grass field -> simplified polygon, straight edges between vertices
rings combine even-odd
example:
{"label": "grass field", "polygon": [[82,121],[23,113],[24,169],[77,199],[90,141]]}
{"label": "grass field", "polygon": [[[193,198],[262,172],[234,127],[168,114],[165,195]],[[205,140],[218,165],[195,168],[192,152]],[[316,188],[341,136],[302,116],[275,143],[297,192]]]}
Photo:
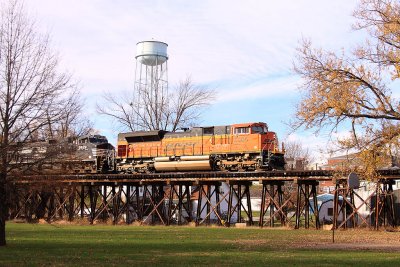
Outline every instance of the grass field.
{"label": "grass field", "polygon": [[221,266],[346,266],[400,266],[400,232],[357,230],[335,231],[335,244],[332,244],[332,231],[245,228],[189,227],[141,226],[115,226],[101,225],[91,226],[10,223],[6,225],[8,245],[0,248],[0,266],[80,266],[84,265],[109,266],[174,266],[178,265],[189,266],[198,265]]}

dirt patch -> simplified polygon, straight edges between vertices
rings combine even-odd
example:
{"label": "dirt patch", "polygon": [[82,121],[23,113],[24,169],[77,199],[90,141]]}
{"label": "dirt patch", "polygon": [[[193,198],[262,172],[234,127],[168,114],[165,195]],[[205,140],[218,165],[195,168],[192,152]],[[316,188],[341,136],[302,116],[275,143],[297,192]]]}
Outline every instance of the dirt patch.
{"label": "dirt patch", "polygon": [[333,243],[329,244],[317,244],[314,246],[319,248],[317,249],[336,250],[353,250],[372,251],[393,252],[400,252],[400,245],[386,244],[382,243],[368,244],[364,244],[344,243]]}
{"label": "dirt patch", "polygon": [[48,222],[47,221],[43,219],[39,219],[38,222],[38,224],[48,224]]}
{"label": "dirt patch", "polygon": [[51,224],[60,225],[75,225],[73,222],[65,220],[58,220],[54,222]]}
{"label": "dirt patch", "polygon": [[244,239],[242,240],[224,240],[224,243],[228,244],[232,244],[236,246],[241,248],[241,250],[248,251],[250,251],[257,247],[264,246],[268,243],[268,241],[263,239],[250,239],[248,240]]}
{"label": "dirt patch", "polygon": [[307,231],[297,230],[292,230],[291,234],[280,235],[277,235],[268,239],[261,239],[258,237],[254,238],[230,240],[224,240],[223,242],[227,244],[231,244],[240,248],[245,251],[249,251],[261,247],[275,249],[279,247],[281,250],[300,249],[315,249],[330,250],[353,251],[372,251],[395,252],[400,252],[400,231],[396,230],[381,230],[379,231],[363,229],[356,229],[358,230],[335,231],[335,243],[332,242],[332,235],[325,231],[315,231],[311,230]]}
{"label": "dirt patch", "polygon": [[295,242],[291,244],[297,248],[314,248],[332,250],[351,250],[374,251],[396,252],[400,252],[400,232],[396,229],[375,231],[377,230],[355,229],[351,230],[341,231],[335,231],[335,243],[331,235],[328,240],[320,240],[320,242],[313,240],[309,240],[306,242]]}

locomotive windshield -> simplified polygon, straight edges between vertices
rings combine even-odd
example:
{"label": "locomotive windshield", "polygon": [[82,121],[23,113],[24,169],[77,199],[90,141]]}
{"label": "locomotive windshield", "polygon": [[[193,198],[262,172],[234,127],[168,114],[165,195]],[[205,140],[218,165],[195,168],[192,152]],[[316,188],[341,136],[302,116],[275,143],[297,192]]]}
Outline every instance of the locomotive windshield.
{"label": "locomotive windshield", "polygon": [[89,140],[90,143],[106,143],[108,140],[104,137],[90,137]]}
{"label": "locomotive windshield", "polygon": [[259,134],[267,133],[268,130],[267,130],[266,126],[252,126],[252,133],[261,133]]}
{"label": "locomotive windshield", "polygon": [[80,144],[89,143],[95,144],[102,143],[108,143],[108,141],[106,137],[105,136],[97,135],[85,136],[78,138],[79,139],[75,142]]}

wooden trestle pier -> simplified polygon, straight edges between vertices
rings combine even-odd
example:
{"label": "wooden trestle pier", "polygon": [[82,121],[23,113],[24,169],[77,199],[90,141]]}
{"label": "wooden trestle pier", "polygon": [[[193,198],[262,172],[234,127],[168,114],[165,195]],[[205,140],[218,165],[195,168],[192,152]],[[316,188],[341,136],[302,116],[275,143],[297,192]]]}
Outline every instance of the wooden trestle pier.
{"label": "wooden trestle pier", "polygon": [[[231,173],[227,172],[143,174],[49,175],[15,177],[9,180],[7,185],[8,219],[20,219],[31,221],[42,219],[49,221],[85,219],[92,223],[99,222],[152,224],[177,225],[189,224],[202,225],[216,224],[227,226],[238,223],[245,223],[262,227],[287,226],[295,228],[320,228],[317,200],[317,187],[321,181],[333,181],[335,185],[333,229],[364,226],[377,228],[381,226],[395,226],[397,221],[394,206],[393,187],[394,180],[400,178],[400,172],[396,170],[380,171],[381,178],[374,183],[375,188],[370,195],[363,199],[348,185],[346,177],[337,179],[332,171],[287,171],[241,172]],[[257,181],[262,187],[260,213],[255,216],[251,209],[251,187]],[[370,213],[366,215],[360,213],[360,205],[368,205]]]}

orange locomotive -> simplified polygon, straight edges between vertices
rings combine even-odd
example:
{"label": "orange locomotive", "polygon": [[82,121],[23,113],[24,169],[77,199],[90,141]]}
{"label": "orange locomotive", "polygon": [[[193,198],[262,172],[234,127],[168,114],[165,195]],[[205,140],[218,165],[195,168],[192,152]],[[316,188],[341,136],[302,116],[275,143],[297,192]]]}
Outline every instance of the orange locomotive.
{"label": "orange locomotive", "polygon": [[257,123],[246,123],[222,126],[204,127],[196,127],[179,132],[153,131],[140,131],[118,134],[117,163],[117,171],[126,173],[147,172],[186,171],[213,171],[217,170],[238,171],[250,171],[264,169],[268,170],[284,168],[284,152],[278,148],[278,140],[276,134],[268,130],[266,123],[259,122]]}

